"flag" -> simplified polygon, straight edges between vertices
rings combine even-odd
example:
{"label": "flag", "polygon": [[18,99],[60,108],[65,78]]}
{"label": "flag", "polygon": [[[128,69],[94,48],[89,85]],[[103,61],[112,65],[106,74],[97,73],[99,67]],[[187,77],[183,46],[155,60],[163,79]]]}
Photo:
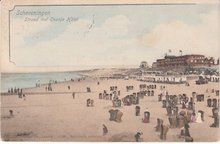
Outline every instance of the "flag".
{"label": "flag", "polygon": [[168,51],[170,54],[172,52],[170,48]]}
{"label": "flag", "polygon": [[182,50],[179,50],[179,52],[182,52]]}

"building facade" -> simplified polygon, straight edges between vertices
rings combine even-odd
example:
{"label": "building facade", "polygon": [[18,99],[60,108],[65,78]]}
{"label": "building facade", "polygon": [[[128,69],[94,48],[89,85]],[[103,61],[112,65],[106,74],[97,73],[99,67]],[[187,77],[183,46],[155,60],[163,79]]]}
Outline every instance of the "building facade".
{"label": "building facade", "polygon": [[175,75],[171,76],[165,75],[147,75],[143,76],[140,76],[139,75],[138,80],[149,82],[164,83],[176,84],[179,83],[186,83],[187,80],[186,76],[180,75],[179,76]]}
{"label": "building facade", "polygon": [[213,57],[208,58],[203,55],[194,54],[192,55],[174,56],[165,56],[164,59],[156,59],[158,60],[154,63],[154,67],[156,66],[158,68],[173,68],[184,67],[188,67],[205,66],[210,66],[215,65],[215,61]]}

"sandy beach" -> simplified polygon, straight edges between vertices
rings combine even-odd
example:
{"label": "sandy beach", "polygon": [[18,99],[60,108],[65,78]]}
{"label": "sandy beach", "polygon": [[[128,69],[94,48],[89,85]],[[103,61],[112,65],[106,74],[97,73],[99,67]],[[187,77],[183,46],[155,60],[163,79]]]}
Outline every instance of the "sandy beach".
{"label": "sandy beach", "polygon": [[84,0],[66,0],[62,1],[54,0],[0,0],[1,21],[0,80],[0,114],[1,142],[166,142],[219,142],[220,138],[219,124],[220,114],[220,87],[219,83],[220,55],[220,44],[219,40],[220,34],[220,0],[150,0],[122,1],[106,0],[102,1]]}
{"label": "sandy beach", "polygon": [[[205,100],[202,102],[196,102],[196,112],[199,110],[203,110],[205,114],[203,123],[191,123],[189,130],[195,142],[219,141],[219,128],[213,128],[209,126],[213,123],[212,112],[212,108],[207,107],[207,99],[209,95],[212,98],[218,98],[215,93],[211,93],[211,89],[219,89],[219,83],[210,83],[202,85],[196,85],[194,81],[189,81],[190,86],[185,86],[185,84],[168,84],[150,83],[133,80],[114,79],[104,80],[92,78],[88,78],[81,81],[68,81],[60,83],[52,84],[53,91],[49,92],[45,90],[45,84],[40,87],[23,89],[23,93],[26,93],[26,98],[18,98],[19,95],[1,96],[1,136],[3,141],[130,141],[135,141],[134,135],[139,131],[143,132],[142,138],[144,142],[176,141],[174,142],[185,141],[177,136],[180,134],[180,128],[170,128],[167,134],[167,139],[162,141],[159,137],[160,133],[155,131],[155,127],[157,124],[157,118],[163,119],[165,125],[169,125],[167,113],[165,108],[162,108],[162,102],[158,102],[158,94],[161,94],[160,87],[161,85],[165,86],[170,95],[186,94],[191,97],[192,92],[205,95]],[[139,84],[144,84],[148,85],[153,84],[157,85],[154,96],[146,96],[139,101],[140,111],[140,116],[135,116],[135,105],[127,106],[122,105],[122,107],[118,108],[113,107],[111,100],[99,99],[99,93],[101,93],[105,90],[109,93],[110,91],[109,86],[117,86],[121,93],[120,98],[122,98],[129,94],[139,91]],[[118,109],[123,112],[122,121],[119,123],[109,120],[109,109]],[[151,115],[150,118],[150,123],[142,123],[143,114],[147,107]],[[94,100],[94,107],[86,107],[86,101],[89,97]],[[108,134],[104,136],[102,134],[102,124],[106,125],[108,129]],[[133,85],[134,89],[127,92],[126,89],[126,85]],[[91,94],[86,91],[87,87],[91,87]],[[13,118],[9,114],[9,110],[13,110]],[[75,92],[75,98],[74,100],[71,93]],[[180,111],[182,110],[180,105],[178,105]],[[97,82],[101,83],[98,86]],[[68,85],[71,88],[68,90]],[[209,89],[208,93],[205,91]]]}

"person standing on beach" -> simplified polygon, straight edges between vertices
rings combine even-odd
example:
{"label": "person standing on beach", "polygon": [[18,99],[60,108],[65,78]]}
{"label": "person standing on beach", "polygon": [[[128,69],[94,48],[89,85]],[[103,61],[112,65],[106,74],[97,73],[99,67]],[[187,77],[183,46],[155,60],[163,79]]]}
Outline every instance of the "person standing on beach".
{"label": "person standing on beach", "polygon": [[195,112],[193,112],[191,118],[191,122],[194,123],[196,122],[196,116]]}
{"label": "person standing on beach", "polygon": [[75,99],[75,93],[74,92],[72,93],[73,99]]}
{"label": "person standing on beach", "polygon": [[162,100],[166,100],[167,91],[166,90],[164,85],[161,95],[162,95]]}
{"label": "person standing on beach", "polygon": [[14,91],[14,93],[17,93],[17,88],[15,86]]}
{"label": "person standing on beach", "polygon": [[22,92],[18,93],[18,97],[21,98],[22,98],[22,93],[20,93]]}
{"label": "person standing on beach", "polygon": [[118,96],[120,96],[120,89],[118,92]]}
{"label": "person standing on beach", "polygon": [[103,136],[105,136],[108,132],[108,131],[107,127],[103,124]]}
{"label": "person standing on beach", "polygon": [[26,98],[25,94],[23,94],[24,102],[26,99]]}
{"label": "person standing on beach", "polygon": [[10,116],[13,117],[13,110],[9,110]]}
{"label": "person standing on beach", "polygon": [[141,140],[141,135],[144,133],[140,132],[137,132],[134,137],[135,137],[135,141],[138,142],[142,141]]}
{"label": "person standing on beach", "polygon": [[193,142],[194,141],[190,134],[189,129],[190,127],[188,123],[187,122],[184,126],[185,131],[184,136],[185,138],[185,142]]}

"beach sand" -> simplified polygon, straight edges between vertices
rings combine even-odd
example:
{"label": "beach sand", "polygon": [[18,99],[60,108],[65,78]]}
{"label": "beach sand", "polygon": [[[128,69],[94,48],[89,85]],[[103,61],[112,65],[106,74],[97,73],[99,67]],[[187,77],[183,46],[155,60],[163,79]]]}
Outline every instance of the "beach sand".
{"label": "beach sand", "polygon": [[[205,102],[196,102],[196,111],[201,110],[205,111],[204,122],[202,123],[191,123],[189,129],[191,135],[196,142],[207,141],[219,141],[219,128],[214,128],[208,127],[213,123],[212,112],[212,108],[207,108],[207,97],[218,98],[214,93],[210,93],[211,89],[219,89],[219,83],[211,83],[203,85],[195,85],[195,81],[190,81],[190,86],[186,86],[183,84],[172,85],[174,84],[160,84],[156,83],[157,88],[154,96],[147,96],[140,100],[139,106],[141,107],[141,111],[140,116],[135,116],[135,105],[127,106],[123,106],[117,109],[123,112],[122,121],[119,123],[109,120],[110,115],[108,111],[116,108],[112,107],[112,100],[107,100],[99,99],[98,96],[104,90],[110,91],[109,86],[117,86],[121,93],[120,98],[139,91],[139,84],[145,84],[149,85],[154,83],[149,83],[132,80],[115,80],[117,79],[101,80],[89,78],[85,80],[79,81],[68,81],[56,84],[52,84],[53,92],[49,92],[45,91],[45,86],[23,89],[23,92],[26,93],[26,100],[20,98],[16,95],[6,96],[1,96],[1,132],[2,140],[9,141],[135,141],[134,135],[139,131],[143,132],[142,139],[147,142],[176,141],[184,141],[184,139],[179,139],[180,129],[178,128],[170,128],[167,134],[167,140],[160,140],[160,133],[155,131],[155,127],[157,123],[157,118],[163,119],[165,125],[169,125],[168,118],[166,114],[166,109],[162,107],[162,103],[158,101],[158,95],[160,92],[160,85],[164,85],[168,91],[170,95],[187,93],[187,96],[191,96],[193,91],[199,94],[205,94]],[[150,123],[142,123],[143,114],[146,107],[151,112]],[[86,107],[86,99],[90,98],[94,100],[94,107]],[[104,136],[102,134],[102,124],[106,125],[108,129],[108,134]],[[127,92],[125,87],[130,85],[134,85],[134,90]],[[11,117],[9,116],[9,110],[13,110],[15,116]],[[92,92],[87,94],[86,87],[90,87]],[[74,100],[72,96],[72,92],[76,92]],[[210,89],[208,93],[206,93],[206,88]],[[100,85],[96,85],[99,80]],[[70,86],[70,90],[68,90],[67,86]],[[180,105],[178,105],[181,111]]]}

